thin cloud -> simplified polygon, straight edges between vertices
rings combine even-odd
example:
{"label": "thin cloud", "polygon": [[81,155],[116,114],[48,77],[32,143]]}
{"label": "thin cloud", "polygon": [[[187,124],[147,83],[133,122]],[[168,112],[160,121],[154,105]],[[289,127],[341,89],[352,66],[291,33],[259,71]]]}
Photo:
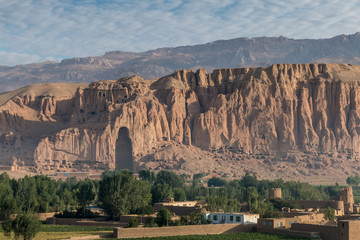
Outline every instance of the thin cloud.
{"label": "thin cloud", "polygon": [[51,57],[42,57],[42,56],[26,54],[22,53],[10,52],[0,51],[0,65],[5,65],[12,66],[22,64],[35,63],[47,61],[59,61],[60,59],[61,58]]}
{"label": "thin cloud", "polygon": [[109,50],[118,50],[139,52],[156,48],[203,43],[221,39],[227,39],[239,37],[276,36],[280,35],[292,38],[326,38],[341,34],[350,34],[359,31],[358,24],[360,20],[360,3],[355,0],[344,1],[336,0],[306,0],[302,1],[292,0],[262,0],[246,1],[224,0],[189,1],[182,0],[170,1],[163,0],[151,1],[132,0],[114,1],[99,1],[93,0],[83,1],[42,1],[0,0],[0,30],[1,34],[0,49],[3,49],[1,64],[10,65],[28,63],[29,60],[40,61],[47,59],[57,59],[57,56],[75,57],[100,55]]}

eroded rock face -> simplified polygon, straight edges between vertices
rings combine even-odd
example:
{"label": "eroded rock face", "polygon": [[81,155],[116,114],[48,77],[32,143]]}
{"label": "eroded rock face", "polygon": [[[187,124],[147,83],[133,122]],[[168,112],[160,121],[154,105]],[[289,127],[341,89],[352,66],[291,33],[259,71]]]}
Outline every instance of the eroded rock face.
{"label": "eroded rock face", "polygon": [[68,96],[17,96],[10,99],[0,107],[0,142],[2,146],[2,163],[7,164],[14,159],[37,171],[89,171],[114,169],[116,165],[116,148],[120,129],[127,129],[130,138],[135,168],[149,167],[154,169],[173,168],[187,173],[202,171],[190,162],[209,162],[206,173],[219,172],[235,175],[248,171],[256,171],[259,175],[275,171],[276,176],[331,174],[330,168],[344,175],[357,171],[360,148],[360,66],[329,64],[279,64],[264,68],[218,69],[209,74],[204,70],[181,70],[152,82],[136,76],[124,78],[114,81],[101,81],[77,88]]}

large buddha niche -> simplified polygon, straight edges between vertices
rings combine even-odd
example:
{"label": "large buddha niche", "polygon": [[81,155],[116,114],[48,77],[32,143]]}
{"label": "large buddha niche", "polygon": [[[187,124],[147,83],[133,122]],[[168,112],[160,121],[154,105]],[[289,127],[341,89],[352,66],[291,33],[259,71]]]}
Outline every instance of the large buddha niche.
{"label": "large buddha niche", "polygon": [[116,160],[115,165],[116,163],[116,169],[120,170],[122,169],[126,169],[133,170],[133,163],[132,148],[132,144],[131,140],[129,136],[129,129],[126,127],[121,127],[118,134],[118,138],[116,142],[116,150],[115,148],[116,154]]}

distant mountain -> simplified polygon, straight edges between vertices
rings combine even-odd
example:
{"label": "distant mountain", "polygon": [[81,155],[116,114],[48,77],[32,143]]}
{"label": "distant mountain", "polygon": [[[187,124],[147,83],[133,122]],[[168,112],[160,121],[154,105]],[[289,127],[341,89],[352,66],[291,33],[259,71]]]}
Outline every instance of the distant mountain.
{"label": "distant mountain", "polygon": [[136,74],[146,79],[151,78],[157,78],[171,73],[177,69],[192,69],[203,68],[210,70],[217,68],[228,68],[245,67],[266,66],[279,63],[341,63],[360,64],[360,32],[352,35],[342,35],[327,39],[307,39],[299,40],[280,37],[239,38],[230,40],[221,40],[205,44],[190,46],[184,46],[172,48],[164,48],[138,53],[115,51],[108,52],[101,56],[80,58],[66,59],[59,63],[49,62],[34,64],[21,65],[13,67],[0,66],[0,83],[3,87],[0,91],[9,91],[29,84],[53,82],[91,82],[103,79],[113,79]]}

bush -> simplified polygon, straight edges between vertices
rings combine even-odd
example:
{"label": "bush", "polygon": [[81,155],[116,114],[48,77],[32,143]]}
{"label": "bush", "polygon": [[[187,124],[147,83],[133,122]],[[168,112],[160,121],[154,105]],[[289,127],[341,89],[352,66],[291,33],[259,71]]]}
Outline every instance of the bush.
{"label": "bush", "polygon": [[203,214],[199,212],[194,212],[194,211],[190,213],[189,218],[188,224],[191,225],[207,224],[208,222],[206,218],[204,218]]}
{"label": "bush", "polygon": [[146,218],[145,222],[144,227],[153,227],[155,223],[154,220],[154,218],[149,218],[151,217],[147,218]]}
{"label": "bush", "polygon": [[324,215],[325,220],[332,221],[334,221],[336,217],[335,214],[335,210],[330,207],[329,207],[325,210]]}
{"label": "bush", "polygon": [[12,227],[12,220],[8,219],[9,220],[4,221],[1,223],[2,229],[4,233],[4,235],[10,239],[11,235]]}
{"label": "bush", "polygon": [[97,213],[95,213],[88,209],[80,208],[75,212],[66,210],[61,213],[55,214],[54,217],[61,218],[95,218],[99,217],[99,214]]}
{"label": "bush", "polygon": [[188,225],[189,223],[188,224],[189,220],[187,216],[181,216],[180,219],[180,225]]}
{"label": "bush", "polygon": [[131,228],[139,227],[138,226],[138,219],[134,217],[133,216],[127,224],[126,227]]}
{"label": "bush", "polygon": [[157,224],[161,227],[163,226],[167,226],[171,225],[171,221],[172,215],[170,211],[168,209],[164,208],[158,212],[156,219]]}
{"label": "bush", "polygon": [[216,177],[212,177],[212,178],[208,180],[208,186],[211,187],[220,187],[226,185],[226,180]]}
{"label": "bush", "polygon": [[37,216],[30,214],[18,214],[14,220],[12,222],[12,231],[13,229],[15,235],[15,239],[19,239],[19,236],[23,236],[23,240],[30,240],[34,238],[36,234],[40,231],[41,225],[39,218]]}
{"label": "bush", "polygon": [[193,180],[197,180],[203,178],[205,175],[205,173],[198,173],[193,175]]}

